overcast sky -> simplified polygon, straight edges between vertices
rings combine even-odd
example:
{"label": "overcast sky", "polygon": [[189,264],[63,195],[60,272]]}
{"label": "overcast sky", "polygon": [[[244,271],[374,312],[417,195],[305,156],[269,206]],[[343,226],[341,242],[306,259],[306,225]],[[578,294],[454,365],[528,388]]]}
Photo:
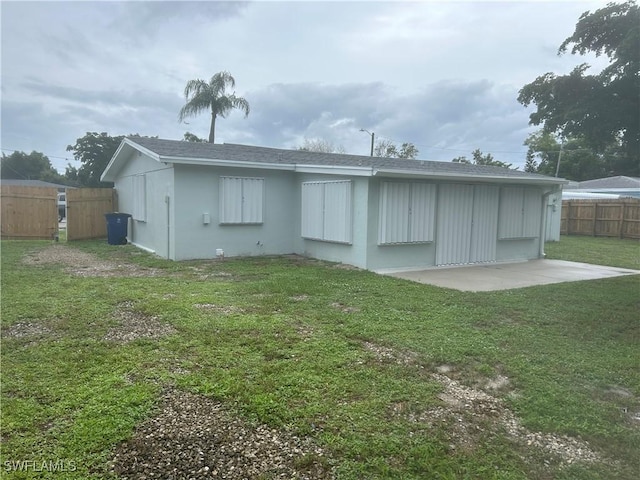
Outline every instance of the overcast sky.
{"label": "overcast sky", "polygon": [[1,2],[2,52],[2,104],[1,133],[2,151],[8,155],[14,150],[43,152],[62,174],[66,165],[81,166],[65,148],[88,131],[106,132],[112,136],[135,133],[179,140],[187,130],[203,138],[208,136],[210,116],[206,113],[180,124],[176,116],[184,102],[183,90],[188,79],[208,79],[216,72],[227,70],[236,78],[236,94],[248,99],[252,111],[247,119],[238,110],[217,122],[216,141],[295,149],[307,139],[322,138],[344,147],[347,153],[368,155],[371,139],[361,128],[374,132],[377,138],[416,144],[421,159],[448,161],[477,149],[522,168],[526,150],[522,143],[535,128],[528,126],[529,110],[516,101],[519,88],[545,72],[568,73],[581,62],[591,63],[593,72],[601,69],[603,58],[557,55],[558,46],[572,33],[581,13],[603,7],[607,1],[458,2],[327,2],[185,2]]}

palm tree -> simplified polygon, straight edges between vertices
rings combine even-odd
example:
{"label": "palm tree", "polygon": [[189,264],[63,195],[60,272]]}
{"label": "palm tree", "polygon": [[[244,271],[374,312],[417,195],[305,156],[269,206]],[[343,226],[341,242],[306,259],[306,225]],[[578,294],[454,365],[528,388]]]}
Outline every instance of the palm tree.
{"label": "palm tree", "polygon": [[226,87],[235,88],[235,79],[229,72],[225,71],[214,74],[208,83],[201,79],[189,80],[186,86],[184,92],[187,102],[181,109],[179,115],[179,120],[183,121],[186,117],[193,116],[199,113],[210,109],[212,116],[209,137],[209,142],[214,144],[215,128],[215,124],[217,116],[224,118],[233,108],[238,108],[244,111],[246,117],[249,115],[250,107],[246,99],[236,96],[235,92],[231,94],[225,94]]}

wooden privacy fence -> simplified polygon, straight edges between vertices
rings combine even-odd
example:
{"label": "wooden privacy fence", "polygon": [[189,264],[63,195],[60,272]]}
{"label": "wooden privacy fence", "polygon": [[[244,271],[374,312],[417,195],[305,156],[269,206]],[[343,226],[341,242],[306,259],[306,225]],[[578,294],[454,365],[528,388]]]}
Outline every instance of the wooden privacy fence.
{"label": "wooden privacy fence", "polygon": [[54,239],[58,229],[57,188],[34,187],[11,185],[2,185],[0,189],[1,219],[1,239]]}
{"label": "wooden privacy fence", "polygon": [[[57,189],[46,187],[32,187],[9,185],[2,185],[0,189],[1,218],[1,239],[54,239],[59,230],[57,199]],[[67,240],[76,240],[107,237],[107,232],[105,214],[117,210],[117,199],[115,190],[108,188],[67,188],[66,193],[67,213],[66,218]]]}
{"label": "wooden privacy fence", "polygon": [[595,199],[563,200],[561,216],[561,234],[572,235],[585,235],[640,239],[640,199]]}
{"label": "wooden privacy fence", "polygon": [[78,240],[96,238],[102,238],[107,236],[106,220],[104,214],[116,211],[117,206],[117,202],[115,190],[110,188],[80,188],[76,189],[68,189],[66,197],[67,205],[67,240]]}

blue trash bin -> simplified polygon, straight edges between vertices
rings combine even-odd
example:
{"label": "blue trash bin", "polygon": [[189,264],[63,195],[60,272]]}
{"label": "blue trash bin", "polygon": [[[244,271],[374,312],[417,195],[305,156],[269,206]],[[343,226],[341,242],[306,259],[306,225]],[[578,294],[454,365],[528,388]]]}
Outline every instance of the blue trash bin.
{"label": "blue trash bin", "polygon": [[126,213],[121,213],[116,212],[112,213],[106,213],[105,216],[107,223],[107,236],[108,244],[113,245],[123,245],[127,244],[127,240],[128,220],[131,215]]}

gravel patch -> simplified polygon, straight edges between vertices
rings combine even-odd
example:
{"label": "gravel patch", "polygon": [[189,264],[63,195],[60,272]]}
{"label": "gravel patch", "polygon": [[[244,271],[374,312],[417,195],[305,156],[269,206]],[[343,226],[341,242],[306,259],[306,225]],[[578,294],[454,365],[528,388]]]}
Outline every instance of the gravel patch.
{"label": "gravel patch", "polygon": [[123,262],[110,261],[101,259],[94,255],[66,245],[58,244],[54,244],[25,256],[22,262],[28,265],[46,265],[57,264],[66,266],[65,271],[73,275],[84,277],[111,277],[116,276],[139,277],[148,277],[161,275],[165,272],[157,269],[141,267],[136,265]]}
{"label": "gravel patch", "polygon": [[310,440],[262,425],[252,425],[236,416],[221,404],[209,398],[185,392],[170,390],[163,395],[159,414],[139,426],[131,439],[118,447],[110,469],[124,480],[163,479],[167,480],[190,479],[310,479],[333,479],[334,475],[324,451]]}
{"label": "gravel patch", "polygon": [[[517,442],[528,447],[539,449],[557,458],[562,466],[576,462],[592,463],[603,460],[586,442],[567,436],[532,432],[523,427],[520,420],[507,408],[501,400],[484,391],[465,386],[444,374],[453,371],[450,365],[443,365],[436,368],[439,373],[432,373],[431,377],[443,386],[443,391],[437,396],[445,405],[421,412],[410,412],[405,404],[395,404],[391,406],[392,414],[401,415],[411,421],[434,425],[445,422],[448,426],[451,437],[451,447],[472,450],[484,435],[504,431]],[[417,356],[414,352],[401,352],[366,341],[363,348],[374,353],[377,359],[384,362],[392,361],[399,364],[410,365],[415,363]],[[509,385],[509,380],[506,376],[501,375],[484,383],[485,388],[492,390],[501,389]]]}
{"label": "gravel patch", "polygon": [[194,308],[195,307],[201,310],[213,311],[217,313],[225,315],[244,314],[245,310],[239,307],[232,305],[219,305],[206,303],[204,304],[194,304]]}
{"label": "gravel patch", "polygon": [[139,339],[155,339],[176,333],[175,328],[168,324],[160,322],[157,316],[151,316],[135,311],[132,302],[126,302],[118,306],[112,317],[120,321],[120,325],[109,330],[103,338],[105,340],[126,343]]}
{"label": "gravel patch", "polygon": [[1,338],[35,338],[43,336],[49,336],[52,331],[47,327],[41,324],[32,322],[20,322],[3,329],[2,330]]}
{"label": "gravel patch", "polygon": [[342,303],[338,302],[334,302],[329,305],[333,308],[337,309],[344,313],[356,313],[360,311],[360,308],[356,307],[347,306]]}

